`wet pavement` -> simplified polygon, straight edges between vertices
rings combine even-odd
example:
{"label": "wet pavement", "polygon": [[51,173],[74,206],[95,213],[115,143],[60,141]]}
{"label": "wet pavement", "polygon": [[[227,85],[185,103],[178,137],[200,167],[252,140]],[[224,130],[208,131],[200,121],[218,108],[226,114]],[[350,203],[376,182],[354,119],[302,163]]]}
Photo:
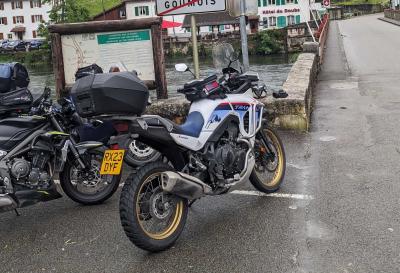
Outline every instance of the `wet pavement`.
{"label": "wet pavement", "polygon": [[315,95],[312,130],[309,134],[281,133],[288,159],[287,175],[280,193],[295,194],[270,197],[252,195],[254,189],[249,185],[243,188],[245,194],[232,194],[201,199],[190,209],[187,226],[177,244],[171,250],[157,254],[149,254],[134,247],[126,238],[119,223],[118,206],[118,193],[104,205],[89,207],[80,206],[66,198],[20,210],[22,216],[18,217],[11,212],[2,214],[0,220],[0,248],[1,272],[252,272],[399,272],[400,258],[399,168],[400,150],[400,86],[400,27],[379,21],[375,15],[332,23],[327,46],[327,54]]}

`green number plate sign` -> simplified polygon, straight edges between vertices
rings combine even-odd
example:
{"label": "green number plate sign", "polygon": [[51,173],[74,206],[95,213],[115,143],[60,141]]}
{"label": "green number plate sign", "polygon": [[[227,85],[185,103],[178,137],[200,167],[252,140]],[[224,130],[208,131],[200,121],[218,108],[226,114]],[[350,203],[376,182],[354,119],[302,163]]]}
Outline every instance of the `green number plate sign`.
{"label": "green number plate sign", "polygon": [[97,40],[99,45],[118,43],[122,43],[140,41],[146,41],[150,40],[150,31],[148,30],[143,30],[145,31],[140,31],[124,32],[120,33],[104,34],[97,35]]}

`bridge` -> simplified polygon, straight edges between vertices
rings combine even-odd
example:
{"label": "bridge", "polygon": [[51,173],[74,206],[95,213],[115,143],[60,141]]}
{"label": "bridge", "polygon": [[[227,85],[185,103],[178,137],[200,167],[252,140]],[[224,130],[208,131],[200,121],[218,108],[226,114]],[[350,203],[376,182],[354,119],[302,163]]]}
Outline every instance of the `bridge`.
{"label": "bridge", "polygon": [[22,217],[12,213],[2,214],[0,220],[0,254],[3,272],[257,272],[398,272],[399,265],[400,241],[400,185],[399,181],[400,165],[400,27],[378,20],[379,14],[331,23],[325,54],[325,58],[314,94],[314,106],[310,133],[283,133],[288,163],[285,184],[278,194],[271,196],[260,195],[249,186],[244,187],[241,191],[218,198],[209,197],[196,202],[189,213],[188,225],[175,247],[165,253],[150,255],[136,248],[127,240],[120,225],[118,210],[118,195],[104,205],[83,208],[66,198],[21,210]]}

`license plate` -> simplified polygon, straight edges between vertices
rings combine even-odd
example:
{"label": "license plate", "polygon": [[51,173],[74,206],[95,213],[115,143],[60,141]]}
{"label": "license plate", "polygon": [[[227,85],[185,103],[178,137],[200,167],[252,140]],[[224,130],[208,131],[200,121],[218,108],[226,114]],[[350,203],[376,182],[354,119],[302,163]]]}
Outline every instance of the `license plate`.
{"label": "license plate", "polygon": [[122,168],[125,150],[107,150],[104,155],[100,172],[101,175],[120,175]]}

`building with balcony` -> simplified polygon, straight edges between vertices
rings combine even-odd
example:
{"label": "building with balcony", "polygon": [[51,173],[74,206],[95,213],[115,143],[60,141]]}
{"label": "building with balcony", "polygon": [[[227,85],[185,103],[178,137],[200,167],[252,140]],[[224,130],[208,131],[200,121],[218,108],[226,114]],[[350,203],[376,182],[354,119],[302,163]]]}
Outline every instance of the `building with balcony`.
{"label": "building with balcony", "polygon": [[48,21],[49,17],[48,13],[51,9],[51,5],[46,4],[42,4],[40,0],[4,0],[0,2],[0,40],[6,39],[13,40],[31,40],[40,38],[37,33],[38,26],[44,21]]}

